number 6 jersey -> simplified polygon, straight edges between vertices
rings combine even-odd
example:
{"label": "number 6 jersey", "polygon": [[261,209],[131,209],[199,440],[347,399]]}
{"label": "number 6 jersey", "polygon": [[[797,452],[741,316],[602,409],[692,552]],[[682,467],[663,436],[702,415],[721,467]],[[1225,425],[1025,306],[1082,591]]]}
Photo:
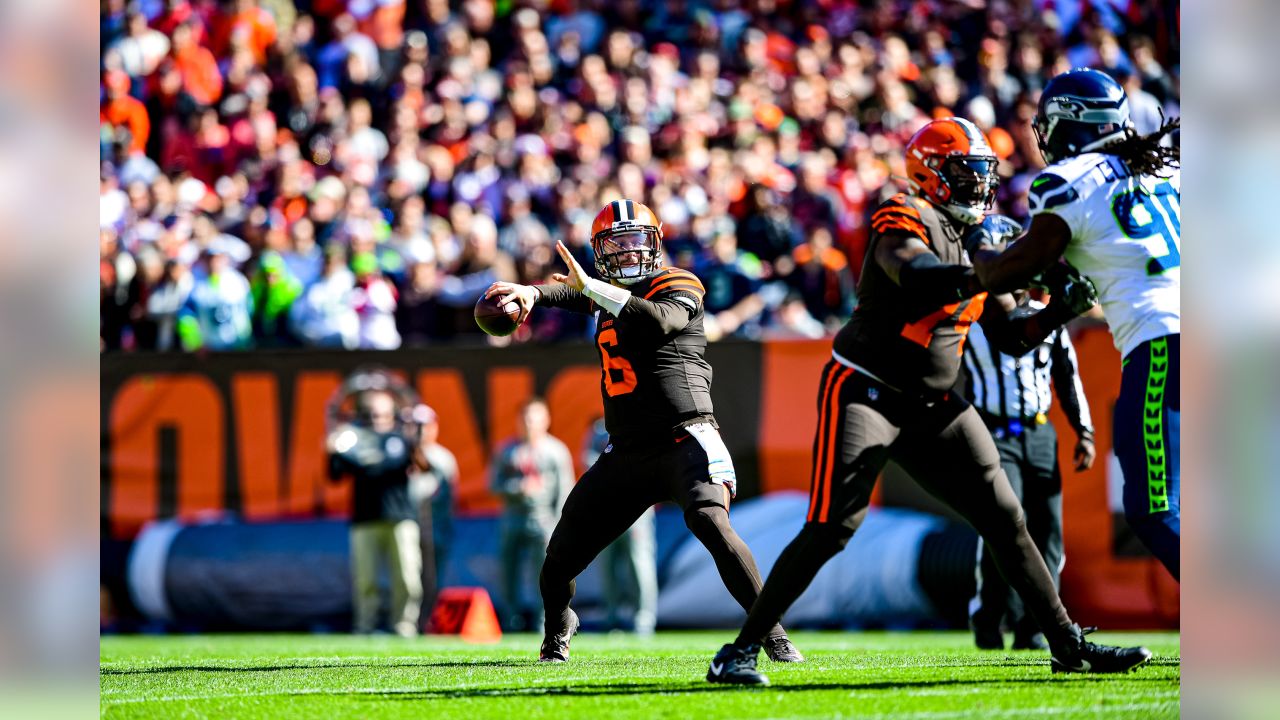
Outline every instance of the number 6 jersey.
{"label": "number 6 jersey", "polygon": [[667,266],[628,288],[633,295],[618,318],[602,310],[582,294],[563,285],[542,285],[539,304],[597,315],[596,350],[601,362],[601,390],[607,430],[614,441],[636,438],[671,437],[674,429],[695,420],[712,418],[713,412],[710,390],[713,370],[704,358],[707,343],[703,320],[703,285],[692,273]]}
{"label": "number 6 jersey", "polygon": [[1180,332],[1180,171],[1172,168],[1170,177],[1134,176],[1118,157],[1099,153],[1087,153],[1056,163],[1040,173],[1031,186],[1029,199],[1032,216],[1050,212],[1065,221],[1072,234],[1065,254],[1066,260],[1094,282],[1117,349],[1125,356],[1146,340]]}

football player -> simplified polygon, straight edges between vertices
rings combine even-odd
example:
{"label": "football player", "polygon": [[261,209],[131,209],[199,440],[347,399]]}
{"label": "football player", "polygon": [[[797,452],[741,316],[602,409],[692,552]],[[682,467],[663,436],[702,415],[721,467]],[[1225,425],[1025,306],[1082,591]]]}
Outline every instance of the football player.
{"label": "football player", "polygon": [[[694,274],[672,267],[662,267],[662,227],[656,215],[644,204],[624,199],[607,204],[593,221],[591,242],[599,279],[589,277],[562,243],[556,245],[568,272],[554,275],[555,285],[529,286],[497,281],[486,292],[486,296],[501,295],[501,302],[518,301],[521,322],[537,304],[597,315],[595,341],[602,368],[601,389],[610,443],[569,494],[549,544],[539,581],[546,613],[545,634],[540,653],[541,661],[562,662],[568,660],[570,640],[580,623],[569,606],[577,577],[604,548],[634,524],[647,507],[669,499],[683,506],[686,525],[711,554],[730,594],[746,610],[755,600],[763,583],[752,554],[731,526],[727,511],[736,487],[736,473],[714,417],[710,391],[712,369],[704,358],[707,341],[704,331],[703,286]],[[767,655],[775,661],[796,662],[804,660],[776,622],[760,633]]]}
{"label": "football player", "polygon": [[992,246],[990,227],[976,226],[966,240],[978,276],[985,288],[1000,291],[1022,286],[1028,279],[1064,258],[1097,285],[1104,314],[1123,360],[1121,387],[1114,414],[1114,447],[1124,476],[1123,506],[1134,532],[1177,580],[1179,576],[1180,540],[1180,178],[1178,145],[1163,145],[1163,138],[1179,128],[1179,119],[1166,120],[1156,132],[1140,136],[1134,129],[1125,92],[1108,74],[1092,69],[1076,69],[1054,77],[1043,92],[1033,124],[1040,149],[1049,166],[1033,181],[1029,195],[1032,220],[1029,232],[1001,254]]}
{"label": "football player", "polygon": [[[991,344],[1018,357],[1039,344],[1053,330],[1095,303],[1092,287],[1062,269],[1045,279],[1054,300],[1035,315],[1010,314],[1016,308],[1010,295],[988,295],[978,283],[961,244],[967,228],[982,221],[995,196],[997,158],[976,125],[961,118],[943,118],[927,124],[912,137],[906,149],[906,165],[913,194],[898,194],[876,208],[859,294],[859,305],[833,341],[832,357],[823,370],[817,397],[819,420],[815,435],[809,510],[803,529],[781,554],[735,642],[725,645],[712,661],[706,680],[719,683],[766,684],[768,679],[755,669],[761,638],[807,588],[826,561],[843,549],[864,519],[877,477],[888,460],[894,460],[925,488],[965,517],[986,541],[1009,585],[1018,592],[1050,643],[1053,671],[1121,672],[1147,661],[1152,654],[1144,648],[1120,648],[1091,644],[1065,611],[1044,561],[1027,530],[1022,509],[1002,468],[991,434],[973,407],[949,391],[957,380],[963,345],[971,323],[979,319]],[[1010,235],[1021,230],[1010,220],[1002,232]]]}

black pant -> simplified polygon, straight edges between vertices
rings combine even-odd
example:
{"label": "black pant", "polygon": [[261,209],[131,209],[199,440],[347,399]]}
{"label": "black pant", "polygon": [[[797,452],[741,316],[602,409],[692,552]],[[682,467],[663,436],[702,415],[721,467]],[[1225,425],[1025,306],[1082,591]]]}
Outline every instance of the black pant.
{"label": "black pant", "polygon": [[1001,466],[991,435],[973,407],[951,394],[932,402],[899,393],[833,360],[824,369],[818,395],[819,422],[815,436],[810,506],[806,525],[780,556],[736,641],[740,646],[758,642],[809,585],[823,564],[846,545],[865,517],[874,485],[885,463],[892,458],[923,487],[961,514],[987,540],[1008,583],[1022,595],[1029,611],[1044,629],[1051,645],[1066,639],[1071,622],[1056,592],[1051,575],[1027,530],[1022,510]]}
{"label": "black pant", "polygon": [[[763,583],[751,552],[730,525],[727,511],[730,492],[726,486],[711,481],[708,454],[696,438],[682,432],[677,438],[659,442],[613,443],[590,469],[586,471],[570,493],[550,540],[540,579],[548,635],[562,631],[568,619],[568,609],[575,590],[575,579],[603,549],[634,524],[644,511],[658,502],[673,501],[683,506],[686,525],[711,554],[726,588],[744,610],[751,608]],[[784,634],[776,620],[762,632],[762,637]]]}
{"label": "black pant", "polygon": [[[1064,559],[1062,528],[1062,486],[1057,454],[1058,440],[1054,425],[1023,422],[1020,432],[1011,432],[1009,424],[986,418],[992,430],[1001,465],[1024,510],[1027,528],[1044,560],[1056,587],[1060,587],[1060,573]],[[994,556],[984,542],[977,577],[978,584],[976,602],[971,615],[975,629],[998,631],[1007,614],[1009,628],[1022,637],[1038,632],[1034,619],[1027,615],[1021,599],[1000,576]]]}

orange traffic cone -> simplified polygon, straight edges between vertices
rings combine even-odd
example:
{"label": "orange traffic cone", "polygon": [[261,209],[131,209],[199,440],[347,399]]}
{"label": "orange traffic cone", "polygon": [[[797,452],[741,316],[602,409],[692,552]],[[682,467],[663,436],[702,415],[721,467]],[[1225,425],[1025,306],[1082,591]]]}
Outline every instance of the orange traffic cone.
{"label": "orange traffic cone", "polygon": [[435,634],[457,634],[465,641],[476,643],[492,643],[501,640],[502,634],[490,596],[484,588],[474,587],[453,587],[441,590],[429,621],[428,632]]}

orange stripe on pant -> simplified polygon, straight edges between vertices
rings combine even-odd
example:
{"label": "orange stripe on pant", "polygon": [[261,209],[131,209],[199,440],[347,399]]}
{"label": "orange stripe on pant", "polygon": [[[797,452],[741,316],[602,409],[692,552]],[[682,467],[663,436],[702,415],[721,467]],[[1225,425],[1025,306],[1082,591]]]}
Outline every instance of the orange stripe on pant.
{"label": "orange stripe on pant", "polygon": [[814,480],[808,521],[826,522],[830,502],[832,476],[831,468],[836,450],[836,429],[839,424],[840,390],[843,384],[854,371],[849,368],[840,365],[838,370],[829,377],[828,388],[820,413],[820,418],[817,431],[820,451],[815,459],[814,468],[815,476]]}
{"label": "orange stripe on pant", "polygon": [[833,377],[837,374],[838,364],[833,360],[829,360],[824,368],[820,382],[818,404],[818,421],[815,430],[810,485],[810,503],[806,520],[813,521],[818,505],[817,499],[821,492],[819,467],[821,467],[824,448],[822,441],[825,436],[824,427],[827,417],[823,410],[827,405]]}
{"label": "orange stripe on pant", "polygon": [[832,476],[835,454],[838,450],[838,444],[836,436],[836,430],[839,425],[840,401],[840,394],[843,383],[854,373],[851,368],[843,367],[841,372],[834,382],[829,406],[825,412],[831,416],[828,425],[827,450],[823,467],[823,489],[818,508],[818,522],[827,522],[831,494],[831,487],[834,479]]}

